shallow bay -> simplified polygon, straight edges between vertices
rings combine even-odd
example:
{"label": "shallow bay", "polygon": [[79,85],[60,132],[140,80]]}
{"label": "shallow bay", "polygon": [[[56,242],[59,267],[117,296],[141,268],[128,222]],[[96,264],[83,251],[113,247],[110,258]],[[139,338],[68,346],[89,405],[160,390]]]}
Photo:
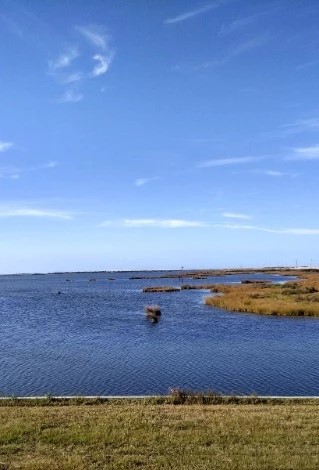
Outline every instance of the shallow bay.
{"label": "shallow bay", "polygon": [[[129,279],[134,276],[160,275],[165,273],[96,273],[5,276],[0,276],[0,395],[115,395],[166,394],[171,386],[195,390],[213,390],[225,393],[255,393],[269,395],[319,395],[319,318],[286,318],[228,312],[203,305],[203,299],[208,292],[197,290],[162,293],[142,293],[142,287],[161,285],[181,286],[180,279]],[[240,282],[244,278],[264,279],[263,274],[239,275],[206,278],[207,283]],[[160,321],[154,325],[145,318],[144,309],[145,304],[160,304],[162,311]],[[277,282],[288,279],[268,274],[266,278]],[[202,280],[187,280],[187,283],[203,284]]]}

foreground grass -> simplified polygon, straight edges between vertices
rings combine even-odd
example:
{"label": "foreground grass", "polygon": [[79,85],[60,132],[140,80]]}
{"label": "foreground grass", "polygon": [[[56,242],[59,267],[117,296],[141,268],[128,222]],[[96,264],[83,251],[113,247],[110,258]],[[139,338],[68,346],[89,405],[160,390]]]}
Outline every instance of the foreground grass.
{"label": "foreground grass", "polygon": [[207,297],[205,301],[206,304],[234,311],[257,313],[272,315],[299,316],[319,316],[319,275],[311,273],[299,273],[303,278],[295,282],[290,282],[281,285],[271,284],[255,283],[235,285],[215,285],[212,290],[223,295]]}
{"label": "foreground grass", "polygon": [[149,402],[120,401],[115,402],[110,401],[103,404],[46,406],[45,402],[40,406],[16,403],[10,406],[0,406],[0,469],[87,469],[94,468],[127,469],[131,468],[162,469],[317,469],[319,465],[319,405],[314,402],[288,402],[284,404],[222,404],[212,405],[192,404],[175,405],[171,403],[153,404]]}

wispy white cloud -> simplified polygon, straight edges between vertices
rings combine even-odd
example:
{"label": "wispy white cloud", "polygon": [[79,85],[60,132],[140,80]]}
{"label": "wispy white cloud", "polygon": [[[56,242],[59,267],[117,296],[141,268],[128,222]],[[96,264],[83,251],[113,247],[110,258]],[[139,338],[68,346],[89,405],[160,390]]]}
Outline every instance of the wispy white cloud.
{"label": "wispy white cloud", "polygon": [[247,157],[222,158],[218,159],[214,159],[201,162],[198,166],[203,168],[210,167],[214,167],[230,165],[244,164],[261,160],[263,158],[261,157],[245,156]]}
{"label": "wispy white cloud", "polygon": [[257,230],[266,231],[262,228],[257,226],[252,225],[236,224],[213,224],[212,226],[216,228],[226,229],[237,230]]}
{"label": "wispy white cloud", "polygon": [[73,83],[78,82],[85,78],[85,74],[82,72],[77,71],[79,72],[74,72],[64,76],[59,77],[62,84],[69,84]]}
{"label": "wispy white cloud", "polygon": [[68,89],[61,97],[58,101],[62,103],[76,103],[82,101],[84,97],[83,94],[82,94],[78,92],[73,89]]}
{"label": "wispy white cloud", "polygon": [[316,66],[319,64],[319,60],[317,59],[318,60],[309,61],[305,63],[301,64],[296,67],[296,70],[300,70],[311,67]]}
{"label": "wispy white cloud", "polygon": [[205,227],[208,225],[204,222],[200,221],[195,221],[179,219],[157,219],[149,218],[147,219],[125,219],[122,221],[106,221],[100,224],[100,227],[115,226],[126,228],[166,228],[170,229],[183,228],[196,228]]}
{"label": "wispy white cloud", "polygon": [[285,172],[277,170],[265,169],[255,169],[250,171],[250,173],[256,174],[269,176],[272,177],[278,177],[276,178],[283,177],[289,177],[293,178],[299,176],[299,174],[294,172]]}
{"label": "wispy white cloud", "polygon": [[205,224],[199,221],[193,221],[178,219],[124,219],[124,226],[129,227],[148,227],[171,228],[180,228],[199,227],[203,227]]}
{"label": "wispy white cloud", "polygon": [[23,36],[23,32],[19,25],[9,17],[2,14],[0,14],[0,19],[11,33],[12,33],[20,38],[24,37]]}
{"label": "wispy white cloud", "polygon": [[17,168],[11,167],[0,167],[0,178],[3,179],[7,179],[16,180],[20,178],[21,174],[21,170]]}
{"label": "wispy white cloud", "polygon": [[103,50],[109,49],[109,42],[110,38],[108,34],[106,34],[104,26],[98,25],[88,25],[86,26],[76,26],[75,28],[90,44]]}
{"label": "wispy white cloud", "polygon": [[8,217],[6,218],[15,217],[24,217],[47,218],[52,218],[63,219],[67,220],[72,219],[72,215],[66,212],[47,209],[46,210],[42,209],[26,208],[10,208],[0,207],[0,217]]}
{"label": "wispy white cloud", "polygon": [[135,180],[135,185],[138,186],[142,186],[151,182],[160,179],[157,177],[152,177],[150,178],[140,178]]}
{"label": "wispy white cloud", "polygon": [[252,15],[245,17],[236,19],[231,22],[227,24],[223,24],[220,29],[219,34],[224,35],[230,34],[244,27],[245,27],[254,22],[254,21],[257,17],[257,15]]}
{"label": "wispy white cloud", "polygon": [[274,170],[265,170],[263,173],[268,176],[272,176],[277,177],[285,176],[286,174],[286,173]]}
{"label": "wispy white cloud", "polygon": [[93,55],[93,59],[98,62],[91,73],[92,78],[93,77],[97,77],[106,73],[108,70],[113,59],[114,55],[113,51],[109,56],[99,54]]}
{"label": "wispy white cloud", "polygon": [[[213,60],[209,60],[198,65],[189,68],[194,71],[204,69],[217,68],[225,65],[233,59],[242,55],[250,52],[255,49],[265,45],[268,40],[268,35],[259,35],[248,40],[240,43],[228,50],[228,52],[222,57]],[[180,69],[181,67],[176,68]]]}
{"label": "wispy white cloud", "polygon": [[192,138],[188,140],[190,143],[197,144],[219,144],[225,141],[224,140],[224,139],[220,137],[210,137],[212,138],[206,137],[202,137],[204,138]]}
{"label": "wispy white cloud", "polygon": [[43,168],[44,169],[50,169],[55,168],[60,164],[56,161],[52,161],[54,160],[50,161],[46,163],[40,165],[34,168],[34,169],[38,169],[39,167],[39,169]]}
{"label": "wispy white cloud", "polygon": [[227,51],[222,57],[207,61],[197,65],[189,67],[177,66],[176,65],[175,70],[196,71],[206,69],[216,69],[225,65],[233,59],[237,57],[250,52],[266,44],[268,40],[268,35],[259,35],[248,40],[240,43]]}
{"label": "wispy white cloud", "polygon": [[251,24],[252,24],[266,16],[271,15],[278,14],[278,10],[284,9],[283,5],[274,4],[274,5],[267,7],[264,10],[252,15],[235,19],[229,23],[222,25],[219,32],[220,35],[227,35],[236,32],[240,29],[244,28]]}
{"label": "wispy white cloud", "polygon": [[80,56],[78,49],[74,47],[70,47],[68,50],[61,54],[55,59],[51,61],[49,61],[49,70],[52,72],[69,67],[76,58]]}
{"label": "wispy white cloud", "polygon": [[283,233],[297,235],[319,235],[319,229],[303,228],[293,228],[289,229],[283,229],[278,233]]}
{"label": "wispy white cloud", "polygon": [[12,142],[8,142],[0,141],[0,152],[4,152],[10,149],[13,145],[13,143]]}
{"label": "wispy white cloud", "polygon": [[300,160],[304,161],[317,160],[319,159],[319,144],[316,144],[316,145],[308,147],[302,147],[294,148],[293,150],[293,154],[284,158],[287,160]]}
{"label": "wispy white cloud", "polygon": [[250,220],[253,218],[250,216],[245,214],[239,213],[229,212],[225,212],[221,214],[223,217],[228,218],[239,219],[246,220]]}
{"label": "wispy white cloud", "polygon": [[214,224],[213,226],[217,228],[235,230],[248,230],[257,231],[276,234],[299,235],[319,235],[319,228],[282,228],[284,229],[278,228],[270,228],[252,225],[225,224]]}
{"label": "wispy white cloud", "polygon": [[[115,51],[111,46],[111,36],[106,33],[104,26],[100,25],[88,25],[86,26],[75,26],[75,30],[79,33],[79,39],[80,45],[76,47],[69,47],[54,60],[49,61],[49,75],[60,85],[64,85],[64,93],[57,101],[61,103],[77,103],[83,100],[84,96],[82,92],[85,81],[104,75],[109,69],[112,61],[115,55]],[[82,51],[87,51],[87,46],[85,47],[84,41],[88,42],[95,50],[93,57],[86,54]],[[77,64],[77,68],[73,67],[73,63],[81,54],[81,60]],[[95,63],[94,67],[92,64],[92,58]],[[92,71],[87,71],[90,67]]]}
{"label": "wispy white cloud", "polygon": [[272,234],[304,236],[313,235],[319,235],[319,228],[279,228],[265,227],[256,225],[244,224],[231,224],[211,223],[202,221],[198,221],[179,219],[165,219],[148,218],[144,219],[139,219],[109,220],[98,225],[101,227],[136,228],[158,228],[162,229],[197,228],[213,229],[232,230],[254,231],[268,233]]}
{"label": "wispy white cloud", "polygon": [[257,36],[251,39],[246,41],[239,44],[229,51],[227,55],[222,59],[222,63],[226,63],[227,62],[231,59],[242,54],[250,51],[259,47],[263,45],[267,42],[268,38],[265,34],[261,36]]}
{"label": "wispy white cloud", "polygon": [[49,61],[49,74],[58,84],[63,85],[70,85],[74,84],[72,88],[66,89],[61,97],[56,101],[63,103],[75,103],[80,101],[83,99],[83,95],[76,90],[77,83],[84,79],[85,74],[79,71],[75,71],[69,70],[73,62],[80,54],[78,48],[72,47],[65,52],[59,56],[53,61]]}
{"label": "wispy white cloud", "polygon": [[142,186],[150,182],[150,178],[139,178],[141,179],[136,179],[135,181],[135,185],[138,186]]}
{"label": "wispy white cloud", "polygon": [[299,133],[307,131],[317,131],[319,128],[319,118],[317,117],[312,117],[314,118],[303,119],[297,120],[291,123],[286,124],[280,127],[285,134],[290,134]]}
{"label": "wispy white cloud", "polygon": [[174,17],[165,19],[163,24],[173,24],[185,21],[190,19],[194,17],[217,8],[224,2],[218,1],[217,2],[211,3],[207,5],[200,8],[182,13]]}
{"label": "wispy white cloud", "polygon": [[0,167],[0,178],[2,179],[6,179],[17,180],[19,179],[26,174],[44,169],[50,169],[54,168],[58,166],[58,162],[56,161],[51,161],[33,166],[21,168],[17,167],[7,166]]}

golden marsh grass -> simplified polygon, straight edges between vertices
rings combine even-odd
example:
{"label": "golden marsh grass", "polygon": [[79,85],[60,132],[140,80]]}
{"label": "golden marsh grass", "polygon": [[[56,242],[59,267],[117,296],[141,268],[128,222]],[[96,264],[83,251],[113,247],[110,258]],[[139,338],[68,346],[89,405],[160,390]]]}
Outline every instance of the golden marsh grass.
{"label": "golden marsh grass", "polygon": [[205,303],[208,305],[239,312],[247,312],[271,315],[298,316],[319,316],[319,275],[316,273],[298,273],[298,275],[303,275],[301,279],[283,284],[270,284],[256,283],[233,285],[215,285],[211,290],[222,295],[211,296],[206,298]]}

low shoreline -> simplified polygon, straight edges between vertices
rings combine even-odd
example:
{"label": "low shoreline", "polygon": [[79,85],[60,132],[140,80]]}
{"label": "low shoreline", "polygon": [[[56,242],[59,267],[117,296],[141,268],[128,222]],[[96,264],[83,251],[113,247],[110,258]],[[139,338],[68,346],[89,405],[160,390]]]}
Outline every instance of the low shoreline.
{"label": "low shoreline", "polygon": [[262,404],[287,404],[292,403],[297,404],[318,403],[319,396],[301,396],[259,395],[226,395],[185,392],[181,390],[169,395],[90,395],[86,396],[80,395],[28,396],[19,396],[15,397],[5,396],[0,397],[0,407],[15,406],[36,406],[91,405],[101,405],[109,403],[124,403],[163,404],[200,404],[215,405],[219,404],[230,405],[239,404],[243,405]]}

